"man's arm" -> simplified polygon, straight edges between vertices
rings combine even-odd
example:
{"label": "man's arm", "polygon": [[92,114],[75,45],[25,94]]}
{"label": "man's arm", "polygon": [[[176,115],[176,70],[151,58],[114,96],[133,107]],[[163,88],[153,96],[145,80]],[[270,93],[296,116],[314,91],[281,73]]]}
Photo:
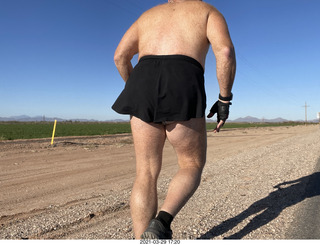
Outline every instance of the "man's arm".
{"label": "man's arm", "polygon": [[135,22],[128,30],[124,35],[119,44],[115,52],[114,57],[114,61],[117,68],[121,76],[125,82],[127,81],[133,68],[131,61],[134,55],[138,53],[138,44],[139,40],[138,35],[138,31],[137,22]]}
{"label": "man's arm", "polygon": [[[211,45],[216,58],[216,63],[217,77],[220,89],[220,95],[223,97],[227,97],[231,96],[231,92],[235,76],[236,67],[236,63],[234,47],[231,40],[226,22],[224,18],[218,11],[214,9],[210,14],[208,19],[207,30],[207,36],[209,41]],[[224,121],[220,120],[214,132],[219,132],[220,128],[224,125]],[[213,115],[211,112],[207,117],[212,117]],[[221,102],[229,103],[229,101],[223,101]]]}
{"label": "man's arm", "polygon": [[207,36],[209,41],[211,45],[216,58],[217,77],[220,88],[220,94],[224,97],[230,96],[234,80],[236,68],[236,63],[234,47],[230,37],[227,25],[223,16],[216,10],[211,12],[208,19],[207,30]]}

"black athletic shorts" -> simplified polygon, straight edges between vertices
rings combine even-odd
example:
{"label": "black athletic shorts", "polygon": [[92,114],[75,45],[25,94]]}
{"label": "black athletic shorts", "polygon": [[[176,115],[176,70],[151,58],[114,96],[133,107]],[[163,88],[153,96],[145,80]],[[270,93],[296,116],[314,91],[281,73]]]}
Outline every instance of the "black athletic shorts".
{"label": "black athletic shorts", "polygon": [[149,55],[141,58],[133,70],[126,84],[124,89],[111,108],[121,114],[128,114],[137,117],[146,122],[163,123],[167,121],[186,121],[192,118],[199,118],[204,117],[206,106],[206,97],[204,85],[204,70],[200,63],[196,60],[190,57],[182,55]]}

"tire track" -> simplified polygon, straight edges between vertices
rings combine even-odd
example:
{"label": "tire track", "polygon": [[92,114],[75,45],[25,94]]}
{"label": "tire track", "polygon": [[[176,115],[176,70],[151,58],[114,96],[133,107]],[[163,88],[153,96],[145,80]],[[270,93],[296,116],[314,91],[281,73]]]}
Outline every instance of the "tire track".
{"label": "tire track", "polygon": [[[94,197],[85,199],[75,200],[67,203],[63,205],[53,206],[46,208],[33,210],[29,212],[22,213],[0,217],[0,239],[55,239],[64,237],[80,230],[85,229],[96,224],[117,216],[117,213],[125,211],[129,209],[129,203],[119,200],[112,200],[112,198]],[[106,203],[110,203],[111,204],[103,205]]]}

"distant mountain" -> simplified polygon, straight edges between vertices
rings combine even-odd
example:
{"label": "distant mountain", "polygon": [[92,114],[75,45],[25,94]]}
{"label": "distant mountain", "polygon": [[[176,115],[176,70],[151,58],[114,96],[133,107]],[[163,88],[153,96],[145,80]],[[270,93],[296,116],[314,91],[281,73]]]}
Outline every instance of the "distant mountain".
{"label": "distant mountain", "polygon": [[254,117],[249,116],[245,117],[241,117],[234,120],[231,121],[233,122],[261,122],[261,119]]}
{"label": "distant mountain", "polygon": [[107,122],[121,123],[124,122],[129,122],[129,120],[117,119],[113,119],[115,120],[108,120]]}
{"label": "distant mountain", "polygon": [[[49,121],[55,121],[53,120],[62,121],[68,121],[68,120],[60,118],[54,118],[42,116],[38,116],[32,117],[25,115],[20,115],[20,116],[2,117],[0,117],[0,121],[11,121],[28,122],[32,122]],[[95,120],[79,119],[74,119],[71,121],[93,121]]]}
{"label": "distant mountain", "polygon": [[267,119],[263,121],[267,122],[288,122],[288,120],[278,117],[279,118],[271,119]]}
{"label": "distant mountain", "polygon": [[71,119],[55,118],[42,116],[38,116],[32,117],[25,115],[20,115],[18,116],[4,117],[0,117],[0,122],[9,121],[28,122],[41,122],[43,121],[52,122],[55,120],[62,122],[62,121],[85,122],[116,122],[114,123],[121,122],[128,122],[128,120],[118,119],[101,121],[92,119]]}
{"label": "distant mountain", "polygon": [[248,116],[243,118],[242,117],[231,121],[234,122],[247,122],[252,123],[265,122],[274,123],[283,122],[287,122],[288,120],[282,118],[268,119],[262,118],[262,119],[254,117]]}
{"label": "distant mountain", "polygon": [[316,119],[312,120],[307,122],[317,123],[320,123],[319,119]]}
{"label": "distant mountain", "polygon": [[[55,118],[42,116],[38,116],[32,117],[25,115],[20,115],[18,116],[4,117],[0,117],[0,122],[3,121],[9,121],[30,122],[35,122],[48,121],[50,122],[55,120],[60,121],[69,121],[88,122],[96,122],[100,120],[96,120],[90,119],[92,120],[84,119],[69,119]],[[228,122],[234,122],[239,123],[243,122],[254,123],[268,122],[269,123],[288,122],[288,120],[282,118],[268,119],[262,118],[264,119],[248,116],[246,117],[241,117],[234,120],[228,120]],[[128,122],[128,120],[119,119],[116,119],[112,120],[105,120],[105,122]],[[313,119],[315,120],[308,120],[308,122],[316,123],[320,121],[317,119]],[[208,122],[216,122],[216,119],[210,120],[212,119],[207,119]],[[304,121],[302,120],[295,120],[298,121]]]}

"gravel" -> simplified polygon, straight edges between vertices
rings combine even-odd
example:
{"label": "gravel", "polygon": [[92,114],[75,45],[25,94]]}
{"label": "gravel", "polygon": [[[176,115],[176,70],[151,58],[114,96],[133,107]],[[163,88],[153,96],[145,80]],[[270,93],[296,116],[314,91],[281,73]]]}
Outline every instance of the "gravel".
{"label": "gravel", "polygon": [[[175,218],[172,224],[173,239],[286,239],[286,233],[294,219],[296,211],[305,200],[303,194],[308,181],[308,176],[313,173],[316,164],[320,156],[319,148],[320,144],[320,129],[312,133],[297,135],[266,146],[248,149],[229,157],[214,161],[208,159],[204,171],[201,185],[194,195],[186,205]],[[126,189],[119,192],[111,192],[87,196],[82,199],[62,205],[51,205],[43,209],[34,210],[30,212],[0,217],[0,239],[133,239],[132,224],[130,217],[129,205],[130,189]],[[164,174],[159,181],[159,196],[164,197],[171,177]]]}
{"label": "gravel", "polygon": [[[177,239],[222,239],[226,238],[235,239],[285,239],[287,231],[292,223],[296,209],[303,200],[303,195],[309,175],[312,174],[320,155],[319,149],[320,141],[320,130],[315,133],[296,136],[271,145],[253,149],[219,161],[213,162],[208,161],[205,169],[200,187],[188,204],[179,214],[176,218],[173,227]],[[291,184],[281,185],[279,189],[275,187],[283,182],[299,180]],[[189,225],[185,227],[179,226],[186,218]],[[299,181],[301,177],[307,177],[303,180]]]}

